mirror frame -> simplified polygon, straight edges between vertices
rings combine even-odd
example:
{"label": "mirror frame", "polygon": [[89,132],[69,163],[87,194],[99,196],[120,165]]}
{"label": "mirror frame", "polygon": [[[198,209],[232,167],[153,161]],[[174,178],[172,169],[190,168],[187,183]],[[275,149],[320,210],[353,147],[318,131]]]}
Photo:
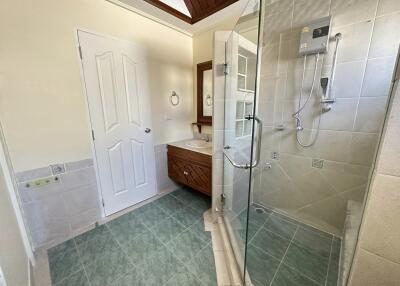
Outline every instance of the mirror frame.
{"label": "mirror frame", "polygon": [[204,71],[211,70],[213,69],[212,61],[209,61],[197,64],[197,123],[200,123],[206,125],[212,125],[212,116],[204,116],[203,111],[203,87]]}

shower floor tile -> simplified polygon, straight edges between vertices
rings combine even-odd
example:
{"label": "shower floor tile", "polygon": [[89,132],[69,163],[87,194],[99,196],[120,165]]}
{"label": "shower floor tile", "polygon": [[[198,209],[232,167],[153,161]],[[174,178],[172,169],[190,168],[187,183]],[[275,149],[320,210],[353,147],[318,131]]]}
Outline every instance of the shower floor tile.
{"label": "shower floor tile", "polygon": [[[251,223],[251,229],[249,232],[249,243],[247,255],[247,270],[251,280],[254,285],[273,286],[336,286],[338,277],[338,268],[341,240],[339,238],[311,227],[265,208],[262,208],[264,212],[256,212],[257,204],[250,207],[249,225]],[[247,211],[239,215],[239,220],[245,222],[245,219]]]}
{"label": "shower floor tile", "polygon": [[107,223],[53,248],[48,251],[50,272],[53,286],[137,286],[144,285],[148,286],[177,285],[210,286],[217,285],[215,266],[211,242],[211,233],[204,231],[203,212],[211,207],[211,199],[190,189],[180,189]]}

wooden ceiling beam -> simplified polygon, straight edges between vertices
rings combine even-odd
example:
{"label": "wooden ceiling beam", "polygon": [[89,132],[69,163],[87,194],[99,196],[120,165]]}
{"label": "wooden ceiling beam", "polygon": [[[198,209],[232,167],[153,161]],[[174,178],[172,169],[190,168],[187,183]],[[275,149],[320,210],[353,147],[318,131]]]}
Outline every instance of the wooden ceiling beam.
{"label": "wooden ceiling beam", "polygon": [[178,18],[190,24],[193,24],[200,21],[209,16],[238,1],[239,0],[183,0],[188,10],[191,15],[191,17],[188,16],[175,9],[164,3],[158,0],[143,0],[146,2],[153,5]]}
{"label": "wooden ceiling beam", "polygon": [[[198,15],[197,14],[195,18],[192,14],[192,24],[193,24],[200,21],[209,16],[225,8],[238,1],[239,0],[225,0],[221,1],[218,1],[213,7],[206,9],[202,10],[201,14]],[[195,1],[197,0],[193,0]]]}

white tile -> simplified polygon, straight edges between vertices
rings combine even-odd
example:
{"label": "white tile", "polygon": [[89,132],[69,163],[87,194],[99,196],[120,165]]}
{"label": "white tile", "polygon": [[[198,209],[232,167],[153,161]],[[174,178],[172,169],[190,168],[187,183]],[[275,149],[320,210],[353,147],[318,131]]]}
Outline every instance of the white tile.
{"label": "white tile", "polygon": [[79,214],[79,215],[72,216],[70,219],[70,226],[71,230],[74,235],[80,233],[81,230],[86,228],[92,225],[101,219],[101,213],[99,208],[91,208],[93,209],[88,209],[84,212]]}
{"label": "white tile", "polygon": [[295,27],[301,27],[306,24],[318,19],[325,17],[329,15],[330,4],[330,0],[299,0],[294,2],[295,6],[294,4],[293,25]]}
{"label": "white tile", "polygon": [[70,237],[71,233],[67,222],[60,222],[59,223],[47,226],[43,228],[36,229],[30,232],[34,249],[48,245],[53,245],[59,242],[65,241],[66,239]]}
{"label": "white tile", "polygon": [[97,186],[94,184],[78,187],[74,189],[67,192],[63,192],[61,195],[64,201],[67,213],[69,217],[75,216],[79,214],[83,213],[89,209],[94,208],[100,208],[99,199],[99,194],[97,190]]}
{"label": "white tile", "polygon": [[358,107],[357,111],[357,115],[354,127],[354,131],[359,132],[378,133],[382,128],[386,112],[387,103],[388,97],[372,97],[370,98],[361,98]]}
{"label": "white tile", "polygon": [[326,168],[322,168],[319,172],[321,173],[330,186],[334,188],[337,193],[345,192],[358,187],[366,185],[368,181],[368,177],[361,176],[347,172],[343,172],[340,168],[338,169]]}
{"label": "white tile", "polygon": [[300,176],[302,176],[309,173],[313,170],[312,165],[312,158],[308,157],[298,156],[290,154],[282,153],[280,153],[280,157],[278,161],[275,162],[284,170],[284,171],[290,178],[294,179]]}
{"label": "white tile", "polygon": [[[339,63],[336,68],[335,78],[332,90],[332,95],[336,98],[356,98],[360,96],[364,73],[366,63],[363,61],[355,61],[353,62]],[[325,66],[324,69],[323,76],[330,77],[331,66]]]}
{"label": "white tile", "polygon": [[42,168],[34,169],[16,173],[16,177],[18,182],[24,182],[34,180],[40,178],[51,176],[51,169],[48,167],[44,167]]}
{"label": "white tile", "polygon": [[350,200],[358,202],[362,204],[364,202],[367,192],[367,185],[363,185],[365,186],[359,186],[339,194],[345,201],[349,201]]}
{"label": "white tile", "polygon": [[81,186],[90,184],[96,182],[96,176],[95,172],[94,167],[89,167],[87,168],[78,170],[70,172],[65,173],[60,175],[61,180],[60,187],[64,190],[62,191],[67,190],[75,188]]}
{"label": "white tile", "polygon": [[362,97],[388,97],[394,72],[394,66],[396,61],[395,57],[385,57],[387,58],[372,59],[368,60],[362,90]]}
{"label": "white tile", "polygon": [[360,249],[357,253],[354,264],[349,283],[349,285],[354,286],[397,286],[400,279],[400,265],[362,249]]}
{"label": "white tile", "polygon": [[373,163],[375,152],[377,147],[378,139],[378,134],[360,133],[353,133],[351,140],[350,155],[348,158],[349,163],[357,164],[369,166]]}
{"label": "white tile", "polygon": [[62,199],[59,195],[55,195],[44,199],[40,201],[31,202],[23,205],[23,209],[28,226],[30,230],[42,229],[58,224],[63,221],[67,223],[67,211],[65,207]]}
{"label": "white tile", "polygon": [[400,12],[386,15],[376,19],[372,40],[369,54],[369,58],[373,58],[389,56],[396,56],[399,46],[400,38],[400,29],[398,29],[398,24],[400,21]]}
{"label": "white tile", "polygon": [[353,1],[345,0],[332,0],[331,12],[333,16],[333,25],[338,26],[346,25],[359,22],[366,20],[373,19],[375,15],[376,7],[379,0],[351,0]]}
{"label": "white tile", "polygon": [[383,142],[380,155],[378,162],[378,171],[381,173],[398,176],[400,176],[400,166],[398,162],[400,162],[400,88],[397,86],[395,90],[395,98],[394,98],[389,116],[386,130],[383,136],[384,136]]}
{"label": "white tile", "polygon": [[320,128],[326,130],[348,131],[352,131],[357,108],[358,100],[357,98],[337,98],[334,104],[332,104],[332,109],[329,111],[322,114]]}
{"label": "white tile", "polygon": [[289,11],[293,9],[293,1],[291,0],[280,0],[276,1],[270,1],[273,3],[268,3],[265,8],[265,16],[267,17],[276,14]]}
{"label": "white tile", "polygon": [[[342,27],[334,27],[332,31],[332,35],[338,33],[342,33],[342,39],[339,46],[338,53],[338,63],[356,61],[365,60],[368,54],[368,49],[373,25],[373,21],[365,21],[354,24]],[[331,42],[329,48],[328,54],[326,56],[326,64],[331,64],[333,59],[334,47],[334,42]]]}
{"label": "white tile", "polygon": [[400,215],[400,209],[399,205],[400,199],[400,178],[396,177],[378,174],[375,178],[371,189],[366,208],[366,212],[364,216],[364,223],[362,227],[362,231],[360,237],[360,244],[362,248],[377,254],[400,264],[400,246],[399,241],[400,235],[400,231],[398,219]]}
{"label": "white tile", "polygon": [[392,13],[396,11],[400,11],[400,1],[396,0],[380,0],[379,3],[377,15],[380,16],[386,14]]}
{"label": "white tile", "polygon": [[87,168],[93,166],[93,159],[90,158],[88,159],[77,161],[65,163],[66,170],[67,172],[79,169]]}
{"label": "white tile", "polygon": [[320,229],[325,229],[329,228],[336,229],[335,233],[342,231],[346,214],[346,201],[339,196],[333,196],[317,202],[315,202],[310,205],[305,207],[298,211],[300,215],[308,220],[313,222],[313,225],[321,226]]}
{"label": "white tile", "polygon": [[[292,11],[288,11],[273,15],[264,18],[263,42],[263,45],[270,45],[278,43],[282,41],[290,39],[291,33],[291,25]],[[287,1],[285,0],[280,2]]]}

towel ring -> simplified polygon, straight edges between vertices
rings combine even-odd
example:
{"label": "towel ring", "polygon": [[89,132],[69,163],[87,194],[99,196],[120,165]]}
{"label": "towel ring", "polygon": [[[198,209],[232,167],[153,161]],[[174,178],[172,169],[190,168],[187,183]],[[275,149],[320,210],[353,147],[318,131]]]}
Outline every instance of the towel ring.
{"label": "towel ring", "polygon": [[180,101],[180,98],[178,94],[174,91],[173,91],[170,97],[170,102],[172,106],[176,106],[179,105]]}

